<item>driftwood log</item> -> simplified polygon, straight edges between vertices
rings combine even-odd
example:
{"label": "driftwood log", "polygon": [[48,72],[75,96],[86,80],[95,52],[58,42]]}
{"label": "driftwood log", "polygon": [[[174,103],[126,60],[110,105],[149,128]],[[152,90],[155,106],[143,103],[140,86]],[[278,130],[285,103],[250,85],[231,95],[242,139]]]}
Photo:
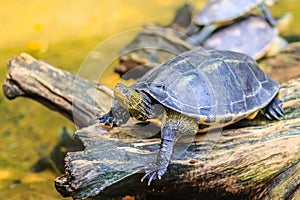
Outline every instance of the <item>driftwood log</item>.
{"label": "driftwood log", "polygon": [[117,196],[123,196],[127,194],[152,197],[184,199],[270,199],[291,198],[300,185],[300,86],[300,78],[283,85],[279,95],[284,101],[286,116],[284,120],[271,123],[261,120],[254,126],[236,129],[223,130],[222,135],[211,133],[216,136],[201,135],[196,137],[195,143],[178,159],[173,160],[166,174],[162,180],[153,182],[150,186],[139,181],[144,174],[138,174],[140,167],[139,163],[146,163],[151,157],[159,145],[161,139],[145,139],[131,138],[117,128],[109,133],[97,125],[91,126],[80,130],[75,133],[75,137],[81,140],[85,146],[85,151],[68,153],[66,159],[66,174],[56,179],[56,185],[59,191],[76,199],[85,198],[99,193],[98,198],[111,198]]}
{"label": "driftwood log", "polygon": [[109,103],[111,99],[110,89],[104,86],[100,86],[96,88],[94,84],[69,72],[61,70],[50,65],[41,60],[37,60],[27,54],[24,53],[19,56],[13,58],[8,61],[8,71],[6,75],[6,79],[3,85],[3,92],[8,99],[13,99],[17,97],[27,97],[37,101],[49,108],[58,112],[75,123],[79,128],[88,126],[95,123],[96,115],[107,112],[110,106]]}
{"label": "driftwood log", "polygon": [[[260,118],[251,123],[241,122],[241,126],[223,130],[222,134],[212,133],[197,136],[194,142],[182,156],[173,160],[162,180],[155,181],[149,186],[145,183],[139,182],[143,174],[141,165],[152,159],[160,141],[159,138],[143,139],[131,137],[125,133],[133,130],[115,128],[108,131],[97,125],[92,125],[96,116],[106,111],[110,106],[111,97],[109,89],[102,86],[98,87],[86,80],[37,60],[26,54],[12,58],[8,63],[8,71],[6,80],[3,86],[4,93],[10,99],[22,96],[31,98],[54,110],[58,111],[69,119],[74,121],[80,127],[85,127],[75,133],[75,137],[81,140],[85,146],[85,151],[72,152],[68,153],[65,159],[66,165],[66,173],[55,180],[56,189],[64,196],[70,196],[77,200],[92,197],[99,199],[128,195],[135,195],[141,198],[148,197],[186,199],[196,198],[203,199],[300,199],[300,193],[300,79],[295,79],[282,85],[279,96],[284,101],[285,119],[277,122],[270,122]],[[74,88],[74,84],[80,85]]]}

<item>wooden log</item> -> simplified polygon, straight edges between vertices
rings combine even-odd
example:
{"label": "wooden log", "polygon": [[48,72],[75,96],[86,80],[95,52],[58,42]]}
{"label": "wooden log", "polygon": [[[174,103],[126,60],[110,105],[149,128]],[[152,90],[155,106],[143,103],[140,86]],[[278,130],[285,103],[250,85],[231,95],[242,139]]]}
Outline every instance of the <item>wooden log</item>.
{"label": "wooden log", "polygon": [[94,123],[97,115],[107,112],[110,106],[111,96],[105,89],[101,90],[97,89],[94,84],[69,72],[58,69],[40,60],[36,60],[36,59],[27,54],[24,53],[19,56],[13,58],[8,61],[8,70],[5,81],[3,85],[3,92],[8,99],[13,99],[20,96],[27,97],[39,102],[49,108],[58,112],[74,122],[79,127],[85,127]]}
{"label": "wooden log", "polygon": [[[280,91],[281,98],[285,101],[284,106],[286,114],[286,119],[282,121],[273,123],[260,119],[253,124],[244,122],[246,127],[232,130],[225,130],[217,142],[207,135],[197,136],[196,141],[180,159],[174,159],[162,181],[154,181],[151,186],[138,182],[142,176],[140,163],[146,163],[148,157],[152,160],[159,143],[160,139],[140,139],[132,138],[123,131],[131,131],[131,129],[112,129],[109,133],[97,125],[93,125],[76,132],[75,136],[84,142],[86,147],[84,151],[69,153],[66,159],[66,174],[56,179],[56,188],[65,196],[71,196],[75,199],[93,197],[100,198],[128,194],[146,195],[150,197],[187,198],[198,195],[194,198],[214,198],[259,199],[280,198],[295,199],[299,198],[299,105],[299,78],[290,83],[284,85]],[[21,96],[28,97],[33,99],[73,120],[72,107],[76,107],[76,116],[80,128],[92,124],[96,114],[100,114],[110,107],[109,103],[111,99],[110,90],[96,90],[97,95],[92,95],[96,85],[78,77],[80,87],[72,87],[77,77],[72,74],[55,68],[42,61],[38,61],[26,54],[11,59],[8,64],[9,68],[3,90],[6,96],[11,99]],[[73,98],[73,94],[80,94],[81,96]],[[294,51],[293,55],[299,55],[299,51]],[[107,156],[107,152],[115,153]],[[291,62],[295,60],[291,57]]]}
{"label": "wooden log", "polygon": [[281,86],[279,97],[285,101],[283,105],[286,115],[284,120],[273,122],[264,121],[253,126],[235,129],[222,130],[222,134],[217,133],[210,133],[197,136],[194,143],[180,158],[173,160],[162,180],[154,181],[150,186],[139,181],[143,175],[137,172],[142,172],[142,164],[147,163],[147,160],[153,160],[153,154],[160,144],[160,138],[142,139],[130,137],[119,128],[115,128],[108,132],[98,125],[89,126],[76,132],[75,137],[81,140],[85,146],[85,151],[67,153],[66,160],[66,174],[56,179],[56,186],[63,196],[70,196],[76,199],[83,199],[88,197],[103,198],[110,198],[127,195],[141,195],[149,197],[185,199],[192,199],[196,198],[209,199],[298,199],[299,195],[300,177],[300,78]]}
{"label": "wooden log", "polygon": [[295,42],[288,45],[287,49],[283,51],[274,57],[264,59],[259,63],[262,68],[266,69],[266,72],[273,78],[277,80],[282,83],[282,82],[286,82],[289,80],[294,79],[300,76],[300,42]]}

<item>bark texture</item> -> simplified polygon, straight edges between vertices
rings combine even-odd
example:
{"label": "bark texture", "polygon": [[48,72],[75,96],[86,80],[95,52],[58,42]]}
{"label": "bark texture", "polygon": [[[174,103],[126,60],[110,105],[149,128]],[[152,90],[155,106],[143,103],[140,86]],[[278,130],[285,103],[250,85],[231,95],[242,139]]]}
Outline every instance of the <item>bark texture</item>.
{"label": "bark texture", "polygon": [[[143,175],[143,165],[153,161],[160,142],[160,138],[144,139],[134,138],[127,135],[122,128],[114,128],[109,132],[97,125],[90,126],[76,132],[75,136],[83,142],[86,150],[79,152],[69,152],[66,157],[66,174],[56,179],[56,187],[64,196],[72,196],[75,200],[89,197],[106,198],[128,195],[135,195],[160,198],[192,199],[196,198],[204,199],[299,199],[300,172],[300,78],[283,85],[280,91],[280,98],[284,100],[285,120],[270,122],[260,117],[255,124],[241,128],[229,129],[196,136],[195,141],[183,155],[173,160],[162,180],[156,180],[149,186],[145,183],[139,182]],[[124,130],[130,132],[130,128]]]}
{"label": "bark texture", "polygon": [[69,72],[58,69],[40,60],[36,60],[36,59],[27,54],[24,53],[19,56],[13,58],[8,61],[8,71],[6,75],[6,79],[3,85],[3,92],[8,99],[13,99],[21,96],[30,98],[41,103],[50,109],[57,111],[75,123],[79,127],[85,127],[94,123],[96,118],[99,114],[107,112],[110,106],[111,96],[109,93],[110,89],[103,86],[95,87],[95,84],[88,81]]}
{"label": "bark texture", "polygon": [[[42,61],[37,60],[26,54],[11,59],[8,63],[8,72],[3,88],[4,93],[10,100],[20,96],[31,98],[60,113],[77,124],[81,129],[75,133],[75,137],[81,140],[86,148],[82,151],[68,153],[65,159],[66,165],[66,173],[55,180],[56,189],[64,196],[70,196],[76,199],[82,199],[90,197],[99,198],[107,198],[125,195],[129,194],[144,197],[187,199],[195,198],[204,199],[299,199],[300,173],[300,79],[297,78],[281,85],[279,97],[284,101],[285,119],[274,122],[267,121],[261,116],[253,121],[244,121],[221,132],[214,132],[197,136],[194,141],[181,157],[174,158],[162,180],[154,181],[150,186],[139,181],[143,175],[143,168],[153,161],[160,142],[159,138],[142,139],[129,136],[138,130],[138,126],[131,126],[107,130],[97,125],[93,125],[96,116],[106,112],[110,108],[111,96],[111,90],[103,86],[98,86],[86,80],[68,72],[58,69]],[[291,48],[275,57],[270,59],[284,59],[280,56],[288,55],[283,63],[290,68],[299,68],[300,43],[295,43]],[[265,63],[272,65],[271,60]],[[276,79],[281,80],[279,75]]]}

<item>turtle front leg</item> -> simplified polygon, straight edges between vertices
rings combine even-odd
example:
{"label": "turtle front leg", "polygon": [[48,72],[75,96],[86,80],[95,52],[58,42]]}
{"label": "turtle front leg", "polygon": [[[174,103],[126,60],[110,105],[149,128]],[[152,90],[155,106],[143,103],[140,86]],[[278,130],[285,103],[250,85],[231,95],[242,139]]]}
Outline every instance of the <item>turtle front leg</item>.
{"label": "turtle front leg", "polygon": [[194,46],[198,46],[203,44],[205,40],[209,37],[209,35],[213,33],[217,27],[216,25],[212,24],[206,26],[197,33],[194,33],[196,34],[190,36],[186,41],[187,42],[192,45]]}
{"label": "turtle front leg", "polygon": [[148,185],[150,185],[152,181],[152,180],[159,179],[163,176],[166,171],[169,164],[173,149],[174,143],[174,141],[166,140],[162,139],[162,141],[160,149],[158,153],[156,163],[148,170],[146,170],[146,174],[145,175],[141,180],[143,183],[144,179],[148,178]]}
{"label": "turtle front leg", "polygon": [[264,2],[260,7],[268,23],[273,27],[275,27],[277,23],[276,22],[269,10],[265,4]]}
{"label": "turtle front leg", "polygon": [[109,112],[97,118],[99,123],[106,125],[104,126],[108,126],[112,127],[115,126],[119,126],[127,122],[130,117],[129,111],[121,106],[117,103],[116,102]]}
{"label": "turtle front leg", "polygon": [[177,140],[182,136],[189,136],[187,135],[193,136],[197,133],[198,125],[196,120],[186,117],[179,113],[172,111],[173,112],[168,112],[168,116],[163,121],[161,132],[161,136],[162,142],[157,156],[156,163],[147,170],[145,175],[141,181],[147,178],[149,186],[151,184],[152,180],[159,179],[163,176],[166,171],[170,161],[173,151],[173,147]]}

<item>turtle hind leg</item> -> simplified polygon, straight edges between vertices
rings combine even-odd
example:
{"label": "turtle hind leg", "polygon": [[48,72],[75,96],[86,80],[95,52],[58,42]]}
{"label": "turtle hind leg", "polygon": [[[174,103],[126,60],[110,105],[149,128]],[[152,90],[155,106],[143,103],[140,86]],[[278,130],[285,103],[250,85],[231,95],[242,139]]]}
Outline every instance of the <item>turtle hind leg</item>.
{"label": "turtle hind leg", "polygon": [[276,98],[274,98],[263,110],[264,115],[270,120],[280,120],[280,117],[284,117],[284,112],[281,105],[282,103],[282,101]]}

